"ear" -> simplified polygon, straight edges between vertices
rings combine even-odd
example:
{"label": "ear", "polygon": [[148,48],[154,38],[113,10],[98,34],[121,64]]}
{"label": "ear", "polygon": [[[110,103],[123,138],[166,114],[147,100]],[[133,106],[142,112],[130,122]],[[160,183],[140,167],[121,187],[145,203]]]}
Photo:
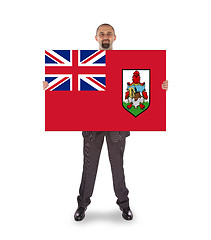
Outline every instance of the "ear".
{"label": "ear", "polygon": [[95,40],[98,41],[96,34],[95,36]]}
{"label": "ear", "polygon": [[116,34],[114,37],[114,42],[116,39]]}

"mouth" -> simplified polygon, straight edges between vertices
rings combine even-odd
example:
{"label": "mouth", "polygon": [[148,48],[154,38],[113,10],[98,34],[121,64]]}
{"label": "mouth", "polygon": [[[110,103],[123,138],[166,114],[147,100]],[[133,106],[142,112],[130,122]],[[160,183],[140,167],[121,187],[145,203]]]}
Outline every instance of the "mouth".
{"label": "mouth", "polygon": [[103,40],[102,43],[102,47],[106,49],[109,48],[110,44],[109,40]]}

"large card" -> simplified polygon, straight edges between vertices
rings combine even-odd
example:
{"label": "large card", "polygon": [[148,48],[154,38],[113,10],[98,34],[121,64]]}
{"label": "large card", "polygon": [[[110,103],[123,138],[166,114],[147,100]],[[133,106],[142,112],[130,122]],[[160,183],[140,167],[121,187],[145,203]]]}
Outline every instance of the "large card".
{"label": "large card", "polygon": [[45,80],[49,83],[49,87],[45,90],[45,127],[46,131],[145,131],[166,131],[166,93],[161,87],[162,83],[166,80],[166,50],[109,50],[105,51],[101,50],[45,50]]}

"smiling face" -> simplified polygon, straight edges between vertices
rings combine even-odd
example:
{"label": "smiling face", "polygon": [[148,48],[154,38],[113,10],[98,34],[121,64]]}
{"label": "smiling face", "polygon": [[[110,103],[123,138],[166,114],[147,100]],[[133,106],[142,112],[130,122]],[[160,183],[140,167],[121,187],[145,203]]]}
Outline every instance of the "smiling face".
{"label": "smiling face", "polygon": [[108,25],[103,25],[98,28],[95,38],[97,42],[98,40],[99,45],[99,49],[102,50],[112,50],[113,48],[113,43],[116,39],[116,36],[112,27]]}

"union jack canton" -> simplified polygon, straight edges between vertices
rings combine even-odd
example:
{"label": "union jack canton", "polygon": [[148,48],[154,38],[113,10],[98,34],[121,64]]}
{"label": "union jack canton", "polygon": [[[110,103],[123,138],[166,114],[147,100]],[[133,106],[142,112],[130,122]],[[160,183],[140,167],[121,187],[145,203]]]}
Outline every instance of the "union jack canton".
{"label": "union jack canton", "polygon": [[106,51],[102,50],[45,50],[45,80],[50,84],[46,90],[47,91],[106,91],[106,76],[105,72],[106,62]]}

